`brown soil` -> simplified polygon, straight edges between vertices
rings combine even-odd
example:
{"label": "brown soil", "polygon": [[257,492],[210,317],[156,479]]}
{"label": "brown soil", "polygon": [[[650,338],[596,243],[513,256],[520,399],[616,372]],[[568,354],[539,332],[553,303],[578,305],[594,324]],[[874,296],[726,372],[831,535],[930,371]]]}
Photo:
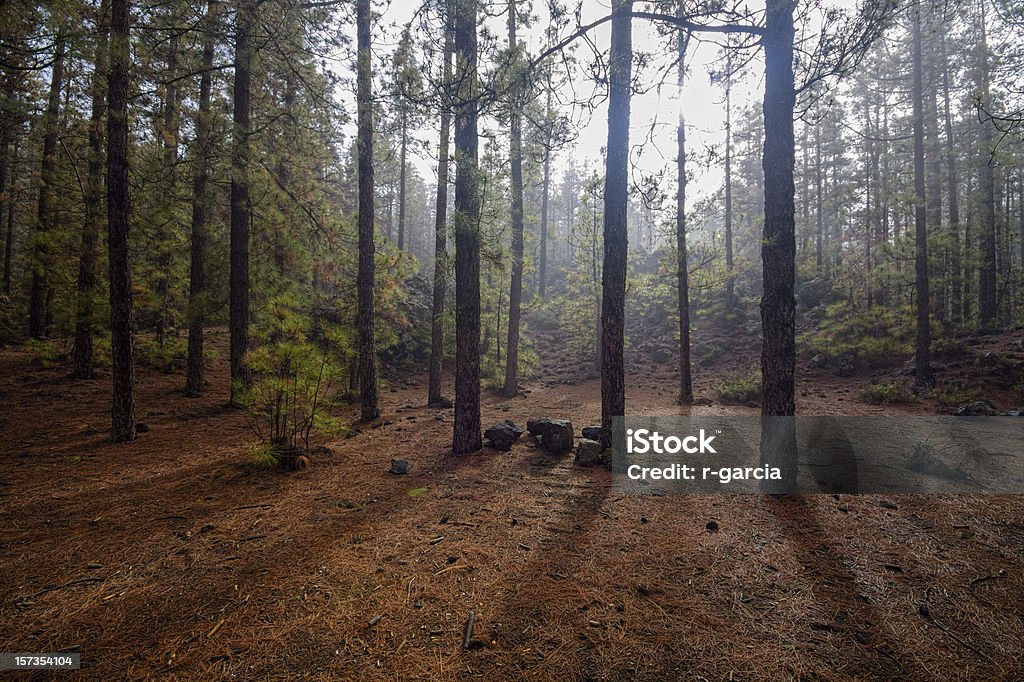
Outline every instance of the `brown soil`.
{"label": "brown soil", "polygon": [[[448,454],[452,411],[424,408],[425,378],[384,389],[382,425],[333,443],[306,470],[288,475],[254,469],[246,462],[253,439],[243,413],[225,408],[226,361],[216,362],[206,398],[183,399],[181,376],[141,371],[137,411],[151,429],[131,445],[108,444],[108,378],[73,383],[61,369],[34,368],[24,351],[0,352],[0,516],[3,526],[0,554],[0,651],[81,651],[83,678],[108,680],[148,678],[495,679],[1020,679],[1024,674],[1024,507],[1013,497],[796,497],[779,500],[756,496],[622,497],[612,493],[607,472],[575,468],[571,456],[554,459],[521,440],[509,454],[489,451],[457,460]],[[599,417],[599,384],[593,381],[544,388],[532,381],[527,397],[505,400],[484,392],[484,423],[549,414],[585,426]],[[858,401],[867,378],[842,379],[801,375],[800,409],[807,413],[935,412],[933,403],[881,408]],[[674,379],[669,367],[631,374],[628,393],[632,411],[674,412]],[[722,370],[697,375],[697,395],[712,398]],[[461,648],[468,612],[475,613],[478,650]],[[407,477],[386,474],[392,456],[412,462]],[[755,413],[755,408],[713,406],[699,410]]]}

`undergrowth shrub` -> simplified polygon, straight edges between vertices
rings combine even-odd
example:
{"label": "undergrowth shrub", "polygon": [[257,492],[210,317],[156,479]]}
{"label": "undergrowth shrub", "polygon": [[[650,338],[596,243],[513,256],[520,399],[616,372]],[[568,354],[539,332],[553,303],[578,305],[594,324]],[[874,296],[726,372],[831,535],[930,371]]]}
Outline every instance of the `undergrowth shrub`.
{"label": "undergrowth shrub", "polygon": [[245,359],[253,375],[252,386],[245,396],[250,426],[260,441],[251,453],[255,464],[268,467],[297,468],[303,453],[338,434],[343,426],[330,412],[336,401],[334,389],[352,347],[350,331],[321,322],[314,327],[308,317],[299,313],[288,297],[283,296],[271,300],[267,318],[261,328],[257,328],[257,342]]}
{"label": "undergrowth shrub", "polygon": [[737,374],[730,375],[724,378],[719,385],[718,390],[719,397],[723,402],[746,403],[760,400],[762,388],[760,372],[756,371],[745,375]]}
{"label": "undergrowth shrub", "polygon": [[862,398],[867,402],[874,404],[886,404],[905,403],[912,402],[914,399],[912,394],[906,386],[897,382],[882,382],[880,383],[872,383],[862,391]]}

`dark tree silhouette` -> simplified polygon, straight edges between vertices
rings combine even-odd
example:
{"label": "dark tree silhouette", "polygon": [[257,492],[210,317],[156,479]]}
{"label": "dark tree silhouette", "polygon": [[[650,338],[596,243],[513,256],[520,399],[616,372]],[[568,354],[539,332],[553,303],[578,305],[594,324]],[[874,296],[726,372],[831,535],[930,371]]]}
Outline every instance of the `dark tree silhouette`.
{"label": "dark tree silhouette", "polygon": [[374,333],[374,290],[375,270],[373,160],[373,137],[371,65],[371,17],[369,0],[357,0],[357,88],[359,199],[358,217],[359,261],[357,278],[359,379],[361,398],[361,420],[369,421],[379,417],[377,372]]}
{"label": "dark tree silhouette", "polygon": [[107,182],[109,293],[111,309],[112,383],[112,441],[124,442],[136,439],[133,348],[132,296],[128,243],[129,229],[128,118],[129,80],[131,58],[129,29],[130,13],[128,0],[111,0],[111,29],[109,45],[107,152]]}

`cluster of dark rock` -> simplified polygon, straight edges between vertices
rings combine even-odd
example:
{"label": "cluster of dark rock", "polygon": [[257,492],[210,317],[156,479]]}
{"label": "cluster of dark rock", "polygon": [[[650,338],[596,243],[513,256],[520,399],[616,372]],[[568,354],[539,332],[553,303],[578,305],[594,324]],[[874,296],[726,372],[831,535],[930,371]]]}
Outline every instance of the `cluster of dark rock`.
{"label": "cluster of dark rock", "polygon": [[484,432],[484,436],[489,446],[496,450],[508,452],[524,433],[529,433],[538,447],[551,454],[564,455],[575,449],[575,462],[582,466],[590,466],[607,463],[611,452],[602,447],[603,436],[601,427],[591,426],[583,428],[580,439],[576,439],[573,425],[570,420],[544,417],[527,421],[526,430],[509,420],[493,425]]}

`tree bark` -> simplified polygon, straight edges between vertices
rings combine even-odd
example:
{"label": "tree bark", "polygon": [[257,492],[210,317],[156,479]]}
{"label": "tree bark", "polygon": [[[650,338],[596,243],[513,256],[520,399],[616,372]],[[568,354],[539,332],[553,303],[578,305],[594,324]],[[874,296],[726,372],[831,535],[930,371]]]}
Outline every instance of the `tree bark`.
{"label": "tree bark", "polygon": [[359,256],[357,281],[359,377],[362,421],[370,421],[379,417],[377,368],[374,333],[375,317],[374,293],[375,275],[373,137],[371,62],[371,17],[370,0],[357,0],[357,54],[358,182],[359,206],[358,210]]}
{"label": "tree bark", "polygon": [[[685,118],[683,110],[685,77],[685,57],[690,35],[680,30],[677,37],[678,43],[678,93],[680,110],[677,128],[677,175],[676,220],[677,280],[679,316],[679,372],[680,379],[679,402],[683,404],[691,404],[693,400],[690,347],[690,322],[686,207],[686,143]],[[729,177],[727,170],[726,182],[727,210],[727,220],[731,219],[729,199]],[[678,12],[681,16],[684,11],[684,4],[680,3]],[[727,222],[727,235],[731,236],[731,224]],[[728,122],[726,126],[728,140]]]}
{"label": "tree bark", "polygon": [[724,190],[725,208],[724,224],[725,234],[725,253],[727,274],[726,287],[726,308],[731,311],[735,305],[735,285],[733,239],[732,175],[731,97],[732,75],[732,56],[731,51],[727,56],[725,80],[726,87],[725,98],[726,117],[725,128],[725,186]]}
{"label": "tree bark", "polygon": [[193,199],[190,240],[189,324],[185,395],[198,398],[205,388],[204,370],[204,330],[206,309],[209,305],[206,271],[206,254],[209,237],[207,230],[212,200],[208,190],[209,174],[209,158],[212,152],[212,133],[213,125],[211,105],[212,71],[215,52],[215,41],[219,0],[208,0],[202,51],[198,108],[196,116],[196,130],[193,187]]}
{"label": "tree bark", "polygon": [[[171,34],[168,40],[166,69],[168,82],[165,86],[163,119],[160,126],[163,149],[163,161],[166,186],[160,197],[160,210],[157,217],[156,242],[156,280],[154,290],[158,307],[156,325],[156,333],[158,344],[163,347],[170,322],[170,270],[172,262],[172,237],[174,214],[174,201],[178,143],[180,133],[178,91],[176,83],[178,64],[179,37],[176,28],[171,28]],[[171,18],[173,24],[175,15],[172,11]]]}
{"label": "tree bark", "polygon": [[50,293],[48,280],[51,263],[50,247],[48,243],[52,219],[51,200],[51,190],[56,162],[56,148],[59,124],[60,101],[63,81],[66,41],[63,29],[58,29],[54,59],[51,69],[51,80],[47,107],[44,119],[45,123],[37,207],[37,223],[33,243],[29,332],[30,336],[36,339],[45,338],[48,330]]}
{"label": "tree bark", "polygon": [[[507,397],[515,396],[518,391],[518,369],[524,248],[523,221],[523,165],[521,122],[522,84],[518,83],[510,92],[510,147],[511,189],[512,267],[507,328],[506,366],[503,394]],[[517,56],[512,58],[518,63],[518,42],[516,32],[516,0],[508,0],[508,27],[509,49]],[[518,72],[514,77],[519,78]]]}
{"label": "tree bark", "polygon": [[447,215],[449,168],[449,142],[451,126],[450,93],[446,90],[451,87],[452,33],[451,2],[446,2],[442,83],[446,89],[441,105],[438,156],[438,179],[435,209],[435,246],[431,340],[431,353],[428,386],[428,404],[438,403],[441,399],[441,374],[444,354],[443,327],[448,264],[447,243]]}
{"label": "tree bark", "polygon": [[398,248],[401,252],[405,248],[406,211],[407,161],[408,125],[405,104],[402,104],[402,113],[400,155],[398,213]]}
{"label": "tree bark", "polygon": [[242,406],[251,381],[251,374],[245,359],[249,345],[248,331],[250,318],[249,301],[249,251],[251,214],[249,193],[250,167],[251,73],[253,58],[251,35],[255,21],[255,0],[238,0],[236,26],[234,68],[233,137],[230,220],[229,327],[230,363],[230,401],[233,406]]}
{"label": "tree bark", "polygon": [[611,38],[608,68],[609,76],[608,124],[604,204],[604,264],[602,274],[602,334],[601,373],[603,445],[611,446],[612,418],[625,416],[624,364],[623,359],[626,273],[628,241],[627,229],[629,129],[632,55],[630,0],[613,0]]}
{"label": "tree bark", "polygon": [[982,220],[980,238],[980,256],[978,302],[979,308],[979,326],[983,331],[991,328],[995,321],[997,309],[996,274],[996,220],[995,173],[992,156],[994,150],[992,121],[988,120],[983,112],[991,109],[989,60],[986,33],[985,0],[979,0],[979,27],[978,64],[980,103],[982,109],[981,142],[979,165],[982,211]]}
{"label": "tree bark", "polygon": [[950,281],[950,313],[951,323],[959,315],[962,308],[962,281],[960,243],[960,214],[956,152],[953,133],[949,76],[949,62],[946,44],[946,27],[943,23],[940,28],[940,39],[942,66],[943,111],[946,152],[947,191],[948,195],[950,267],[949,277]]}
{"label": "tree bark", "polygon": [[132,297],[128,243],[129,229],[128,114],[130,59],[130,13],[128,0],[111,0],[111,28],[109,51],[107,146],[107,186],[109,293],[111,310],[112,380],[112,440],[116,443],[134,440],[136,436],[133,351]]}
{"label": "tree bark", "polygon": [[478,169],[477,35],[477,0],[454,0],[454,46],[456,62],[455,81],[458,85],[456,96],[454,134],[457,170],[455,189],[456,293],[456,352],[455,413],[453,437],[453,453],[459,455],[478,451],[482,446],[480,423],[480,268],[479,239],[480,199]]}
{"label": "tree bark", "polygon": [[105,90],[107,35],[109,31],[109,0],[103,0],[98,8],[96,41],[94,51],[94,68],[92,80],[92,100],[88,133],[89,149],[85,204],[85,219],[82,231],[77,288],[76,327],[73,354],[73,376],[78,379],[92,378],[94,360],[93,337],[97,248],[100,229],[103,186],[103,122],[106,112],[106,94]]}
{"label": "tree bark", "polygon": [[[12,149],[10,138],[4,146],[5,151],[10,149],[7,159],[5,166],[9,169],[8,173],[10,177],[8,183],[10,188],[6,193],[6,218],[0,213],[0,219],[6,219],[6,234],[4,250],[4,263],[3,280],[4,294],[11,295],[12,267],[14,240],[14,219],[16,199],[16,177],[13,171],[17,166],[19,155],[18,143],[14,141]],[[7,120],[7,126],[13,126],[13,122]],[[9,128],[7,135],[12,136]]]}
{"label": "tree bark", "polygon": [[761,306],[763,341],[761,358],[763,395],[761,412],[765,416],[789,416],[795,414],[794,387],[795,357],[794,279],[795,275],[795,226],[794,181],[795,147],[793,118],[795,95],[793,68],[794,0],[767,0],[766,27],[763,43],[765,51],[764,138],[763,165],[765,189],[764,198],[765,211],[762,246],[763,284],[764,291]]}
{"label": "tree bark", "polygon": [[913,76],[912,85],[914,172],[915,195],[914,200],[915,226],[915,279],[917,324],[915,362],[915,380],[918,387],[924,388],[933,384],[929,363],[930,337],[929,276],[928,270],[926,189],[924,139],[924,105],[921,23],[919,0],[915,0],[912,12],[912,44]]}

